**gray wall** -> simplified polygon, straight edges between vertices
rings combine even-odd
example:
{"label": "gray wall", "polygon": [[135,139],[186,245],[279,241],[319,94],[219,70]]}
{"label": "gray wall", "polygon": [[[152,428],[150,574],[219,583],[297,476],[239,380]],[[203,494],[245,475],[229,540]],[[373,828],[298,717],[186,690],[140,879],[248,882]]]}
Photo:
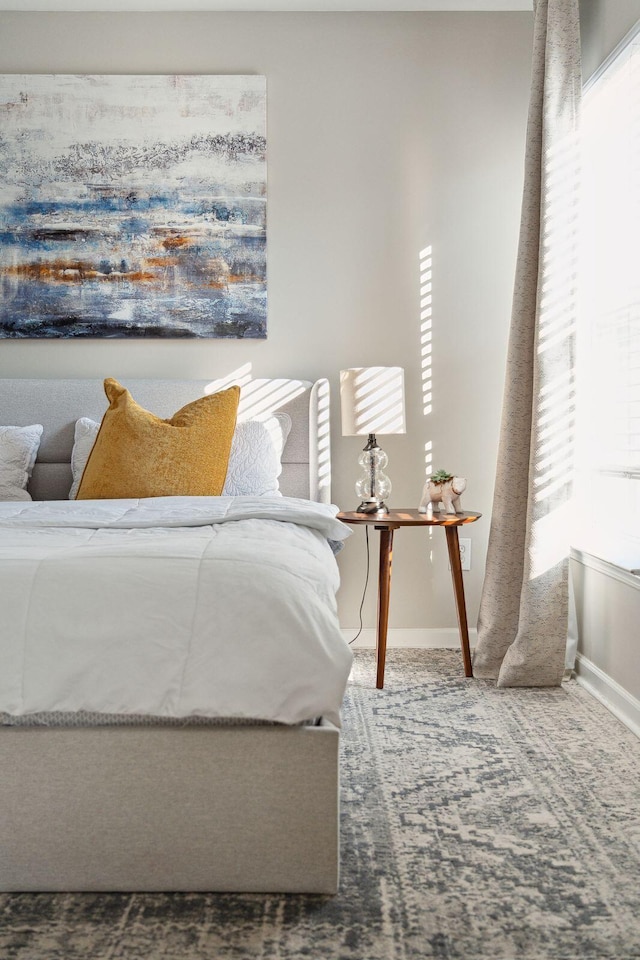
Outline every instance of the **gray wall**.
{"label": "gray wall", "polygon": [[583,77],[586,82],[589,78],[634,25],[640,17],[640,0],[580,0],[580,16],[582,40],[582,57]]}
{"label": "gray wall", "polygon": [[[475,624],[489,524],[521,196],[524,140],[529,87],[532,14],[512,13],[206,14],[0,14],[0,73],[260,73],[268,77],[268,211],[269,327],[267,342],[173,341],[0,341],[0,376],[217,377],[251,363],[254,376],[329,376],[333,392],[333,498],[344,510],[355,507],[356,459],[363,442],[339,436],[338,372],[343,366],[398,364],[406,369],[408,433],[385,441],[393,484],[392,506],[417,506],[424,478],[424,444],[433,443],[433,465],[469,477],[463,508],[482,511],[485,517],[471,529],[474,568],[466,576],[470,623]],[[443,533],[408,530],[397,533],[390,627],[454,627],[455,621]],[[422,414],[419,252],[429,245],[433,251],[433,413]],[[342,554],[341,620],[346,627],[355,624],[364,572],[364,537],[358,530]],[[365,609],[367,626],[375,623],[372,589]]]}
{"label": "gray wall", "polygon": [[593,684],[594,679],[589,668],[592,664],[602,675],[599,691],[605,696],[611,692],[608,680],[612,681],[636,700],[635,709],[629,707],[628,714],[640,728],[640,658],[638,652],[640,613],[640,583],[633,585],[620,579],[615,567],[608,571],[594,568],[587,557],[586,562],[575,559],[571,560],[571,574],[574,588],[579,641],[578,652],[588,663],[578,662],[577,672]]}

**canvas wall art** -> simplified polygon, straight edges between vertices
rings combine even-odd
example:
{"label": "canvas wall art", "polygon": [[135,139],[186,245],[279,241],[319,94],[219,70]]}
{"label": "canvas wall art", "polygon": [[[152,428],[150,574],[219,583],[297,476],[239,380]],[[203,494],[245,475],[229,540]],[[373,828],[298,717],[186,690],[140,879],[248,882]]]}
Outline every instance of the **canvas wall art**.
{"label": "canvas wall art", "polygon": [[267,330],[266,263],[266,84],[263,76],[119,76],[3,75],[0,80],[0,338],[159,337],[265,338]]}

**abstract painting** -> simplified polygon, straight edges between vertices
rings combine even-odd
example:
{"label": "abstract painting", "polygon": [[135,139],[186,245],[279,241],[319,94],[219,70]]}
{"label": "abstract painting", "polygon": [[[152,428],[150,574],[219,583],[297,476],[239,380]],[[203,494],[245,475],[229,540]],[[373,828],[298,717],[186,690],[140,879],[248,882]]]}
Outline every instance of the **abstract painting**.
{"label": "abstract painting", "polygon": [[0,338],[167,337],[266,338],[266,78],[255,76],[124,76],[0,75]]}

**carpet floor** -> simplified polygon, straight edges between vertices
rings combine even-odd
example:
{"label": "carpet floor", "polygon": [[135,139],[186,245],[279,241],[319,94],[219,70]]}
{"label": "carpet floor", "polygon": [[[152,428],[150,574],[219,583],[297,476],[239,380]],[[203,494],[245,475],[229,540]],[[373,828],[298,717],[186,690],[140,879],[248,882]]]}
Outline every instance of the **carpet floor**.
{"label": "carpet floor", "polygon": [[640,741],[573,681],[554,689],[497,689],[492,682],[463,679],[459,655],[453,651],[390,650],[383,692],[374,690],[374,653],[358,650],[345,704],[342,764],[342,880],[337,897],[198,894],[0,894],[0,959],[5,960],[275,960],[627,960],[640,957]]}

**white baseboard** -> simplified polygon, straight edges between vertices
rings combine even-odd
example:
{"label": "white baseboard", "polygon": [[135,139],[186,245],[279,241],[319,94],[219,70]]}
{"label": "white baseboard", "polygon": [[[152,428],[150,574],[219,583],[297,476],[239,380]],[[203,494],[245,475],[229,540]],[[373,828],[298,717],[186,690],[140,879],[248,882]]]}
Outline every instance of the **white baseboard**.
{"label": "white baseboard", "polygon": [[[460,637],[457,628],[390,628],[387,634],[387,647],[420,648],[430,649],[439,648],[451,648],[460,649]],[[357,639],[351,644],[353,648],[376,648],[376,631],[372,628],[364,628]],[[358,627],[341,629],[346,642],[351,642],[358,632]],[[475,628],[469,628],[470,645],[472,649],[476,643],[477,633]]]}
{"label": "white baseboard", "polygon": [[631,694],[583,655],[579,653],[576,656],[576,665],[575,670],[577,682],[598,700],[638,737],[640,737],[640,701]]}

